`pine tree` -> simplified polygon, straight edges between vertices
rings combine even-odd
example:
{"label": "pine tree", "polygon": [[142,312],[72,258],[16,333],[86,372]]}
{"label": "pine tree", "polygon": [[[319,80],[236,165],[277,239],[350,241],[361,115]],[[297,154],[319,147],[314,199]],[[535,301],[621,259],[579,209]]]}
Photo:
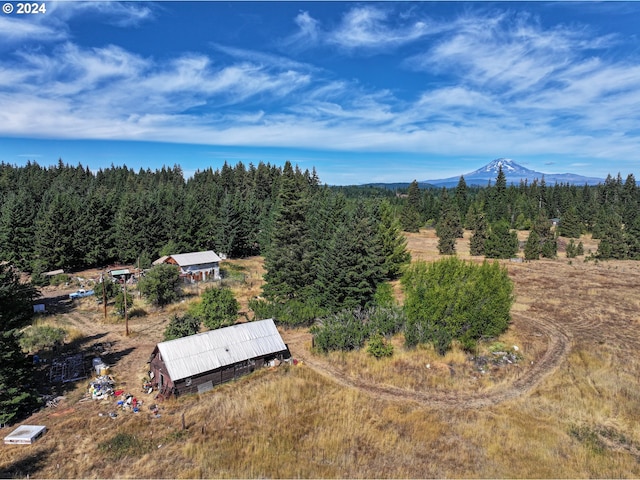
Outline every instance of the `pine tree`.
{"label": "pine tree", "polygon": [[478,212],[473,220],[474,230],[470,240],[470,254],[476,256],[481,256],[485,255],[485,245],[489,231],[488,226],[484,212]]}
{"label": "pine tree", "polygon": [[530,232],[524,247],[524,256],[525,260],[537,260],[540,258],[541,250],[541,244],[540,237],[535,229]]}
{"label": "pine tree", "polygon": [[320,298],[323,306],[334,312],[344,309],[350,309],[367,306],[373,303],[375,293],[378,286],[385,278],[384,261],[371,217],[361,200],[351,213],[347,221],[338,226],[332,239],[322,256],[317,269],[318,273],[315,284],[316,298]]}
{"label": "pine tree", "polygon": [[420,190],[417,182],[415,179],[410,185],[408,189],[407,198],[406,202],[402,208],[400,220],[402,227],[404,231],[417,233],[422,225],[422,221],[420,213]]}
{"label": "pine tree", "polygon": [[31,412],[38,401],[36,392],[31,389],[33,371],[19,345],[19,332],[29,321],[33,313],[32,303],[38,293],[32,286],[20,283],[17,273],[8,265],[0,263],[0,424],[13,423],[22,416]]}
{"label": "pine tree", "polygon": [[307,217],[309,208],[307,192],[300,189],[297,179],[290,162],[286,162],[283,171],[278,199],[278,203],[273,223],[270,248],[265,252],[265,273],[264,278],[266,282],[263,288],[264,296],[271,301],[281,302],[305,295],[312,284],[314,279],[311,267],[314,254],[311,250],[311,241],[308,230]]}
{"label": "pine tree", "polygon": [[485,256],[489,258],[497,258],[506,259],[514,256],[518,253],[519,244],[516,233],[511,231],[508,223],[505,219],[492,225],[487,239],[485,243]]}
{"label": "pine tree", "polygon": [[383,260],[383,270],[385,279],[391,280],[396,278],[400,275],[402,267],[410,262],[411,257],[407,249],[407,240],[402,234],[399,222],[393,214],[392,208],[388,201],[384,201],[380,204],[378,213],[379,219],[376,235],[380,247]]}
{"label": "pine tree", "polygon": [[581,223],[577,214],[577,210],[575,206],[571,206],[560,219],[560,223],[558,228],[558,232],[560,236],[568,237],[573,238],[579,238],[582,233],[582,227]]}

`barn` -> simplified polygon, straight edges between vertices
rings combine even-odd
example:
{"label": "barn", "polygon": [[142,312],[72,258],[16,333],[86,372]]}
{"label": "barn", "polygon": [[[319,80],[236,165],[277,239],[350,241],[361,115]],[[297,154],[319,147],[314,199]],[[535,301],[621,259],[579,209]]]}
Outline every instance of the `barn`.
{"label": "barn", "polygon": [[276,359],[282,360],[290,357],[290,353],[272,319],[257,321],[239,324],[177,339],[158,343],[150,357],[150,375],[152,385],[159,390],[161,397],[176,396],[192,393],[203,393],[220,384],[250,373]]}
{"label": "barn", "polygon": [[154,265],[165,263],[179,266],[181,276],[187,280],[192,281],[203,281],[209,278],[215,280],[220,279],[219,264],[221,260],[219,256],[214,251],[203,251],[199,252],[194,252],[164,256],[153,262]]}

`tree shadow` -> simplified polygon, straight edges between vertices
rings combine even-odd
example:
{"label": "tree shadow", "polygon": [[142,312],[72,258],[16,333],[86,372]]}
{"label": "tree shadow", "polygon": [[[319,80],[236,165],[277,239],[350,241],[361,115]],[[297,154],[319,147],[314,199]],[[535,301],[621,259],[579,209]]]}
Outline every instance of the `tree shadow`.
{"label": "tree shadow", "polygon": [[49,455],[47,451],[43,450],[29,455],[13,463],[0,468],[0,478],[20,478],[39,477],[38,473],[46,464],[47,459]]}

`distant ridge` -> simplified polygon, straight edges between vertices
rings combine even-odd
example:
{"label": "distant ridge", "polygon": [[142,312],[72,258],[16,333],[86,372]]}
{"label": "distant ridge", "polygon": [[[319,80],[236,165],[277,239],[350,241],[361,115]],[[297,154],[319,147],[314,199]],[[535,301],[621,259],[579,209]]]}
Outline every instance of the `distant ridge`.
{"label": "distant ridge", "polygon": [[[596,185],[604,182],[604,179],[583,176],[569,173],[557,174],[550,174],[539,172],[525,168],[508,158],[500,158],[494,160],[477,170],[462,175],[467,185],[482,186],[486,186],[490,183],[494,185],[500,166],[505,176],[508,184],[518,184],[522,181],[526,180],[529,184],[535,180],[541,181],[544,178],[546,185],[552,185],[559,183],[578,185]],[[456,186],[459,182],[460,176],[441,179],[420,181],[420,186],[451,187]]]}

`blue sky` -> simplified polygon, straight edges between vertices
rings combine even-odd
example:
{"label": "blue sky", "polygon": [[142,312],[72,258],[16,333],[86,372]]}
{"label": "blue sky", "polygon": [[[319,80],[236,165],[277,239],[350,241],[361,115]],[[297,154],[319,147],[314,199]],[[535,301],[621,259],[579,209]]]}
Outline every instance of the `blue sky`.
{"label": "blue sky", "polygon": [[174,2],[63,2],[46,2],[46,13],[19,15],[15,12],[0,14],[0,161],[19,165],[31,160],[47,166],[62,160],[96,169],[124,164],[135,169],[180,164],[186,174],[228,161],[283,163],[287,160],[309,169],[315,166],[323,183],[350,184],[437,179],[468,173],[499,157],[507,157],[528,168],[547,173],[573,173],[600,177],[640,173],[640,3],[630,2]]}

